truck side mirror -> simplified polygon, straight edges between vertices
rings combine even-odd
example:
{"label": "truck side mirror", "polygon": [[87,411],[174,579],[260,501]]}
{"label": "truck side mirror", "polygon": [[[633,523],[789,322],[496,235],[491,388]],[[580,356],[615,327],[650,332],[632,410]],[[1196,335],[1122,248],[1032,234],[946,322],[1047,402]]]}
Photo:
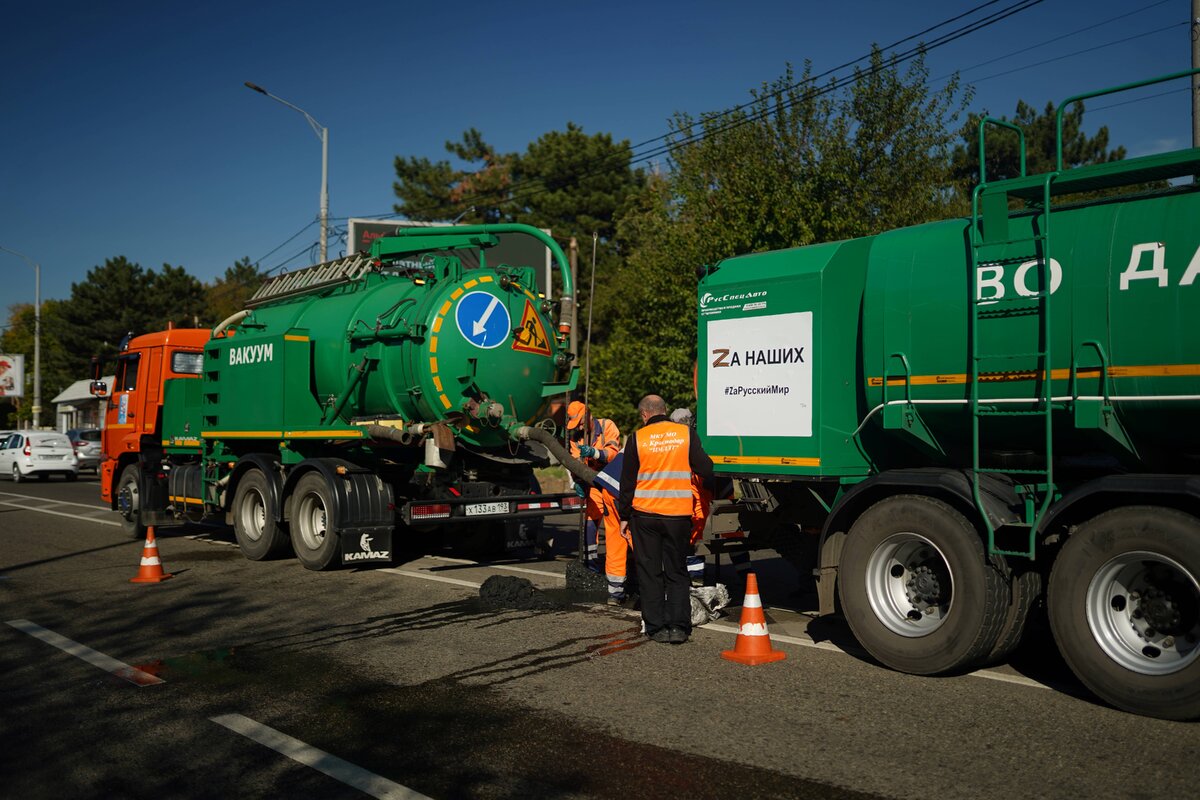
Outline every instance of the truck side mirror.
{"label": "truck side mirror", "polygon": [[106,383],[101,380],[101,370],[102,364],[99,357],[93,356],[90,361],[91,382],[89,385],[89,393],[95,397],[102,398],[108,396],[108,389]]}

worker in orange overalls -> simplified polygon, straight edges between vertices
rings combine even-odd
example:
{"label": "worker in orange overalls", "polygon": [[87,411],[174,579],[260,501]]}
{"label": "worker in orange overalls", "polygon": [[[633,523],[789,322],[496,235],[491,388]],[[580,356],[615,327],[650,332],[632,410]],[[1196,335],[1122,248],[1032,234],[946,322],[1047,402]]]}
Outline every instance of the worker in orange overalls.
{"label": "worker in orange overalls", "polygon": [[[625,600],[628,543],[621,535],[614,496],[595,487],[586,487],[577,482],[576,487],[586,499],[586,545],[585,564],[596,565],[598,561],[598,534],[602,523],[606,548],[605,571],[608,588],[608,599],[611,604],[619,604]],[[620,433],[615,423],[609,419],[593,418],[587,406],[581,400],[569,403],[567,414],[567,426],[570,455],[583,460],[586,465],[598,471],[610,463],[620,450]]]}

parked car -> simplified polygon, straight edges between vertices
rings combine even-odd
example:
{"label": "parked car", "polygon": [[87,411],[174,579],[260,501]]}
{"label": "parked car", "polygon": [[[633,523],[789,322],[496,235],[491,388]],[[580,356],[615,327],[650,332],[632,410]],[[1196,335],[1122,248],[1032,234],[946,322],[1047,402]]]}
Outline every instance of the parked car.
{"label": "parked car", "polygon": [[63,476],[66,480],[75,480],[78,473],[78,461],[71,442],[65,435],[53,432],[33,431],[11,433],[0,450],[0,474],[9,475],[15,483],[36,476],[43,481],[55,474]]}
{"label": "parked car", "polygon": [[102,454],[101,437],[101,430],[96,428],[81,428],[66,430],[66,435],[74,448],[78,463],[79,470],[89,469],[98,472]]}

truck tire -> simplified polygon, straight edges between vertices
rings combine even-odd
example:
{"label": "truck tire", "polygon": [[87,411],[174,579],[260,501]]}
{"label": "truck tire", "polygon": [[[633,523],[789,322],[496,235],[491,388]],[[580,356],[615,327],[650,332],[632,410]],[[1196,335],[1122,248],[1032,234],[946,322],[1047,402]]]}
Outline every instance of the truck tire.
{"label": "truck tire", "polygon": [[985,558],[981,538],[973,525],[959,512],[937,499],[916,495],[897,495],[874,504],[853,523],[840,557],[838,587],[844,615],[857,639],[870,654],[885,665],[906,673],[926,675],[965,670],[988,655],[997,641],[1010,604],[1010,594],[1004,577]]}
{"label": "truck tire", "polygon": [[134,539],[146,538],[146,528],[140,522],[138,487],[140,470],[136,464],[129,464],[122,470],[118,479],[115,491],[117,506],[122,518],[122,529],[129,538]]}
{"label": "truck tire", "polygon": [[1053,566],[1047,600],[1050,626],[1062,656],[1082,683],[1101,699],[1125,711],[1172,720],[1200,719],[1200,518],[1172,509],[1148,506],[1130,506],[1105,512],[1081,525],[1068,539]]}
{"label": "truck tire", "polygon": [[997,664],[1003,662],[1014,652],[1021,642],[1031,611],[1042,594],[1042,582],[1040,573],[1034,570],[1029,570],[1012,576],[1011,585],[1011,601],[999,635],[993,649],[984,660],[983,664]]}
{"label": "truck tire", "polygon": [[293,492],[290,519],[291,542],[297,558],[305,568],[316,571],[325,570],[338,565],[336,561],[339,553],[339,535],[334,527],[332,493],[324,476],[320,472],[313,471],[305,474],[298,480]]}
{"label": "truck tire", "polygon": [[235,536],[242,553],[247,559],[255,561],[265,560],[283,554],[289,545],[288,533],[278,518],[277,510],[274,506],[267,476],[259,469],[250,469],[240,478],[235,491],[232,509]]}

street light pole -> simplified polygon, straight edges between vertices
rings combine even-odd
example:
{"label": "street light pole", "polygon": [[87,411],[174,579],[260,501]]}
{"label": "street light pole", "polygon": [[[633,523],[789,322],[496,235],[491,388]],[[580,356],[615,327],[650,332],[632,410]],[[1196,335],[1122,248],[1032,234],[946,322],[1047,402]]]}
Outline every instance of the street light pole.
{"label": "street light pole", "polygon": [[295,105],[279,97],[274,95],[257,85],[247,81],[243,83],[247,88],[264,95],[302,114],[320,139],[322,146],[322,178],[320,200],[320,261],[324,263],[327,259],[328,221],[328,128],[322,126],[307,112]]}
{"label": "street light pole", "polygon": [[40,334],[41,330],[40,317],[40,264],[23,254],[0,245],[0,250],[16,256],[26,261],[35,270],[35,325],[34,348],[34,397],[32,409],[32,426],[35,430],[40,426],[41,404],[40,346]]}

